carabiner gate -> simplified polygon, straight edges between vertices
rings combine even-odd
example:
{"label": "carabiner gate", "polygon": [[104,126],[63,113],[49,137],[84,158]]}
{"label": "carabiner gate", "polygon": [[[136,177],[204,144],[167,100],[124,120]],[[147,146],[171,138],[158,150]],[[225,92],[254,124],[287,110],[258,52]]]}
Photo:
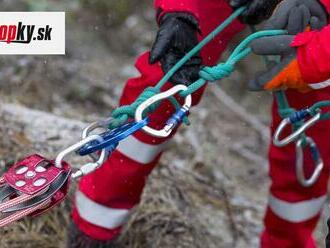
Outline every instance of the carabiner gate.
{"label": "carabiner gate", "polygon": [[[67,148],[58,154],[55,160],[55,166],[59,168],[62,168],[62,162],[64,158],[65,157],[69,154],[77,151],[82,147],[92,141],[96,140],[101,142],[104,140],[98,135],[91,135],[82,140],[75,144]],[[73,179],[79,178],[90,173],[94,171],[104,163],[107,158],[108,153],[107,153],[106,149],[103,149],[100,154],[96,162],[88,163],[84,165],[75,172],[71,174]]]}
{"label": "carabiner gate", "polygon": [[282,133],[286,126],[290,124],[294,124],[290,117],[283,119],[279,126],[275,132],[273,140],[274,145],[278,147],[282,147],[287,145],[299,139],[303,133],[321,119],[321,111],[319,110],[315,116],[314,116],[306,122],[300,127],[298,129],[288,136],[282,139],[280,139],[280,137]]}
{"label": "carabiner gate", "polygon": [[[82,140],[85,140],[90,134],[92,132],[97,129],[103,129],[103,131],[106,131],[109,124],[112,118],[111,117],[104,120],[102,120],[92,123],[85,128],[83,130],[81,136]],[[95,162],[99,159],[97,154],[93,153],[87,155]],[[96,139],[99,141],[100,141],[100,139]],[[81,148],[84,147],[83,145]],[[95,140],[94,138],[93,142]],[[80,148],[77,150],[78,151]]]}
{"label": "carabiner gate", "polygon": [[103,131],[106,131],[108,129],[108,125],[109,125],[112,119],[111,117],[106,119],[97,121],[93,123],[92,123],[85,128],[83,129],[81,137],[83,139],[87,138],[90,134],[93,131],[97,129],[103,129]]}
{"label": "carabiner gate", "polygon": [[[312,138],[306,136],[306,140],[300,138],[296,144],[296,173],[297,179],[302,186],[305,187],[310,187],[316,183],[316,182],[320,176],[324,166],[324,163],[321,157],[318,149],[317,146]],[[304,151],[303,145],[304,141],[306,141],[312,154],[312,157],[315,164],[315,168],[313,173],[312,174],[309,178],[306,178],[304,172],[304,158],[303,149]]]}
{"label": "carabiner gate", "polygon": [[[185,96],[185,103],[180,109],[176,111],[166,123],[165,127],[163,129],[159,130],[154,129],[148,126],[145,126],[141,129],[152,136],[164,138],[169,136],[173,130],[182,120],[186,115],[190,108],[192,104],[192,99],[191,95]],[[174,95],[179,92],[187,90],[187,86],[183,85],[176,85],[171,89],[156,95],[148,99],[141,104],[139,106],[136,111],[135,115],[135,119],[138,123],[143,120],[143,113],[148,107],[157,102],[170,97]]]}
{"label": "carabiner gate", "polygon": [[103,132],[97,134],[103,139],[101,142],[95,140],[89,143],[83,147],[79,149],[78,154],[82,156],[88,155],[94,159],[99,157],[95,153],[105,148],[110,155],[117,147],[120,142],[133,134],[141,129],[148,124],[148,117],[139,122],[134,121],[130,121],[116,128],[110,129],[109,130],[108,126],[111,121],[111,119],[106,120],[93,123],[84,129],[82,135],[82,139],[87,138],[91,133],[97,129],[103,129]]}

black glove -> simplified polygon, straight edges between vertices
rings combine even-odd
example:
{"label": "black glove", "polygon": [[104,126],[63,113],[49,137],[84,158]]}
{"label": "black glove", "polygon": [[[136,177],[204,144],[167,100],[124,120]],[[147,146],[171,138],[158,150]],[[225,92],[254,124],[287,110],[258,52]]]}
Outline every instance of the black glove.
{"label": "black glove", "polygon": [[[165,73],[169,71],[179,60],[195,46],[198,44],[198,40],[197,35],[199,31],[197,20],[191,15],[187,13],[167,13],[162,19],[160,23],[160,27],[155,41],[151,50],[149,61],[151,65],[159,61],[160,61],[162,68]],[[180,69],[171,77],[170,82],[177,84],[189,85],[199,78],[199,73],[202,62],[201,56],[197,55],[192,58]]]}
{"label": "black glove", "polygon": [[242,13],[241,18],[242,22],[252,25],[258,24],[267,19],[271,16],[273,12],[276,7],[282,0],[230,0],[229,2],[231,6],[235,9],[236,9],[243,6],[247,6],[247,10],[246,11]]}

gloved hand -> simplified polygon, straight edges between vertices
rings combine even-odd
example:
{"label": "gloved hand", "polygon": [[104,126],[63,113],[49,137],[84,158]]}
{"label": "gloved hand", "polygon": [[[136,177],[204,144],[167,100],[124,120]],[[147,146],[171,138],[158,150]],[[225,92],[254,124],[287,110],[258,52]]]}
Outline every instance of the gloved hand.
{"label": "gloved hand", "polygon": [[[169,71],[181,58],[195,46],[199,43],[197,37],[199,30],[198,22],[193,16],[187,13],[169,13],[163,16],[160,22],[160,27],[155,41],[151,50],[149,62],[153,64],[159,61],[161,64],[162,68],[165,73]],[[192,58],[180,69],[174,74],[170,80],[173,84],[181,84],[188,85],[199,79],[199,73],[202,62],[201,56],[197,55]]]}
{"label": "gloved hand", "polygon": [[303,80],[296,57],[296,48],[292,47],[291,44],[294,39],[296,34],[303,32],[308,28],[313,30],[323,28],[327,23],[327,14],[325,10],[317,0],[285,0],[278,8],[275,13],[266,25],[266,29],[285,29],[288,31],[288,35],[283,35],[270,37],[266,37],[255,40],[251,45],[253,52],[258,55],[280,55],[281,59],[279,63],[272,63],[268,66],[267,71],[259,72],[253,80],[249,84],[249,88],[252,90],[263,90],[261,89],[271,90],[287,88],[297,89],[301,91],[306,91],[310,89],[307,82]]}
{"label": "gloved hand", "polygon": [[247,10],[246,11],[242,13],[241,18],[242,22],[252,25],[258,24],[267,19],[271,16],[273,12],[276,7],[282,0],[230,0],[230,5],[235,9],[236,9],[243,6],[247,6]]}

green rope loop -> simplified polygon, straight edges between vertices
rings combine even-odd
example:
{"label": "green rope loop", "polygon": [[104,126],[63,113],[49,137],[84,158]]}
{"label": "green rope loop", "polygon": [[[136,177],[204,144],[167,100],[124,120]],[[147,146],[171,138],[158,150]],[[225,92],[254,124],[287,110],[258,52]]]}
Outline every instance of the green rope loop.
{"label": "green rope loop", "polygon": [[[247,8],[242,7],[238,9],[205,38],[170,69],[158,83],[155,87],[150,87],[143,91],[141,95],[130,105],[122,106],[112,112],[113,120],[109,126],[111,128],[117,127],[125,123],[130,118],[134,118],[135,112],[138,107],[141,103],[159,93],[162,88],[177,71],[190,59],[194,56],[217,35],[227,27]],[[243,40],[236,48],[225,63],[221,63],[212,67],[204,67],[200,72],[198,80],[189,85],[187,90],[179,93],[180,97],[185,97],[197,91],[201,88],[205,86],[207,82],[214,82],[224,78],[230,76],[235,69],[236,63],[240,61],[251,53],[251,48],[248,47],[253,40],[267,36],[272,36],[285,34],[288,32],[284,30],[267,30],[254,33]],[[173,96],[168,99],[174,106],[176,110],[181,107],[178,101]],[[160,103],[159,102],[154,104],[145,110],[144,114],[152,112],[156,110]],[[188,118],[184,118],[183,123],[189,124]]]}
{"label": "green rope loop", "polygon": [[[160,90],[159,90],[154,87],[147,87],[143,92],[133,103],[129,105],[125,105],[118,108],[113,111],[112,114],[113,119],[112,119],[110,125],[109,123],[109,128],[112,129],[121,125],[122,125],[127,122],[129,118],[134,118],[136,110],[141,103],[153,96],[160,93]],[[152,112],[157,109],[160,103],[158,102],[154,104],[153,104],[146,109],[146,112]]]}

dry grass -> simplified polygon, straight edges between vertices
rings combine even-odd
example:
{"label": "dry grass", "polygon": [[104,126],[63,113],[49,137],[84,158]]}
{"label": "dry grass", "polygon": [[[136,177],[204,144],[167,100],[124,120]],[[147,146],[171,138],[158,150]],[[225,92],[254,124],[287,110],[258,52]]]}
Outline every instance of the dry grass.
{"label": "dry grass", "polygon": [[208,243],[206,230],[199,221],[193,209],[196,207],[194,203],[192,193],[202,190],[194,188],[195,183],[190,176],[186,176],[186,180],[182,180],[182,174],[176,170],[175,174],[169,167],[164,167],[155,172],[144,194],[143,200],[137,210],[132,216],[125,228],[125,232],[120,241],[128,247],[136,248],[149,247],[170,247],[176,244],[176,247],[185,248],[194,247],[198,248],[203,247]]}
{"label": "dry grass", "polygon": [[[229,228],[232,236],[227,247],[235,247],[235,238],[239,232],[233,220],[233,212],[236,208],[231,205],[230,200],[224,187],[202,172],[187,170],[170,165],[161,165],[152,174],[145,191],[141,203],[132,215],[124,230],[123,234],[118,241],[118,246],[134,248],[163,247],[178,247],[187,248],[194,247],[199,248],[208,243],[208,247],[217,247],[217,242],[209,231],[210,229],[205,221],[200,215],[200,211],[209,211],[203,207],[209,205],[224,213],[224,220],[227,224],[225,228]],[[68,226],[70,209],[74,188],[71,188],[71,193],[65,202],[48,213],[36,218],[28,218],[0,230],[1,247],[19,248],[23,247],[46,248],[64,247],[66,236],[66,227]],[[0,124],[0,136],[3,137],[0,150],[1,164],[8,166],[32,149],[33,143],[24,136],[23,128],[14,124],[9,128]],[[197,168],[203,165],[198,165]]]}
{"label": "dry grass", "polygon": [[[189,174],[182,171],[165,166],[161,166],[153,174],[144,194],[141,204],[131,217],[119,242],[123,246],[135,248],[142,247],[171,247],[174,243],[179,247],[204,247],[204,243],[209,243],[207,230],[199,220],[198,216],[195,211],[197,207],[196,203],[203,201],[203,198],[209,198],[213,201],[222,202],[225,198],[222,196],[215,196],[210,182],[205,184],[206,179],[199,175],[193,173]],[[54,209],[47,214],[33,219],[29,218],[4,228],[0,229],[1,247],[8,248],[32,247],[35,248],[50,248],[61,247],[65,244],[66,230],[68,223],[73,188],[72,187],[70,197],[58,207]],[[0,153],[1,161],[2,165],[8,166],[19,159],[24,154],[32,148],[33,142],[28,140],[24,135],[24,128],[14,125],[9,128],[5,125],[0,125],[1,146]]]}

